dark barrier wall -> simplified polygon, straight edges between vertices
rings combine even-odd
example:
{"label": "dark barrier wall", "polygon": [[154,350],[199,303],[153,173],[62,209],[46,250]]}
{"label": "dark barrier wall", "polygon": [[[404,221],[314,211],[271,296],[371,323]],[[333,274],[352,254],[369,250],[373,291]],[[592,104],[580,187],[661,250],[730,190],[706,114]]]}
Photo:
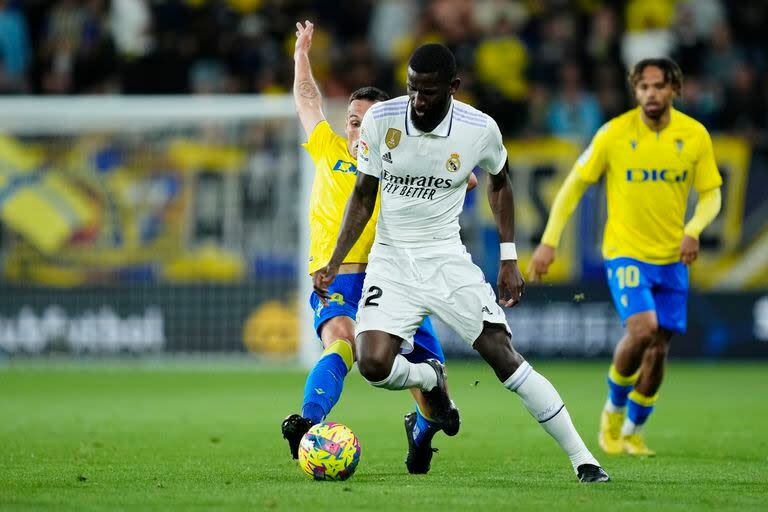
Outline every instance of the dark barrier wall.
{"label": "dark barrier wall", "polygon": [[[9,355],[29,355],[59,353],[88,354],[128,354],[246,352],[245,340],[254,351],[293,352],[296,346],[298,317],[290,283],[275,282],[265,287],[240,285],[224,286],[187,286],[93,287],[70,290],[28,287],[4,287],[0,289],[0,352]],[[604,357],[610,353],[623,332],[605,287],[541,286],[528,288],[522,304],[507,311],[516,347],[525,354],[553,357]],[[720,358],[768,358],[768,295],[767,291],[750,293],[692,293],[689,302],[689,332],[674,338],[671,352],[673,357]],[[437,320],[439,333],[449,356],[474,355],[473,351]]]}
{"label": "dark barrier wall", "polygon": [[[523,301],[507,313],[516,348],[524,354],[559,357],[601,357],[610,355],[624,330],[615,311],[607,288],[597,286],[588,288],[572,286],[540,286],[527,288]],[[671,357],[716,358],[768,358],[768,292],[756,293],[692,293],[689,297],[687,334],[673,337]],[[443,326],[439,325],[438,330],[448,353],[469,355],[473,351]]]}

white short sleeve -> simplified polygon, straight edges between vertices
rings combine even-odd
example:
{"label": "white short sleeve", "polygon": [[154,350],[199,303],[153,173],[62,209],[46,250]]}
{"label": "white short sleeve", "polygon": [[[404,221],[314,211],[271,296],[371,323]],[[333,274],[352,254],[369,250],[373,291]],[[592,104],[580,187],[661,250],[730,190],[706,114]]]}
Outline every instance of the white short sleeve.
{"label": "white short sleeve", "polygon": [[489,116],[487,116],[487,123],[483,141],[479,150],[479,161],[478,166],[482,169],[491,174],[498,174],[504,166],[507,160],[507,151],[503,143],[502,136],[496,122]]}
{"label": "white short sleeve", "polygon": [[366,112],[361,125],[357,156],[357,167],[359,172],[379,178],[380,178],[382,170],[382,162],[379,147],[380,143],[377,126],[372,114],[373,107]]}

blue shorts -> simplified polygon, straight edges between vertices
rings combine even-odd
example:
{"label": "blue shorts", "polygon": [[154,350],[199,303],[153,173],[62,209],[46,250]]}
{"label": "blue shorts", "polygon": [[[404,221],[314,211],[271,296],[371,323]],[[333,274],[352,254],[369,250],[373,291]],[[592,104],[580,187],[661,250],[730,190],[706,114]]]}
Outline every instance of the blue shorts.
{"label": "blue shorts", "polygon": [[639,312],[655,310],[660,327],[678,333],[685,333],[687,324],[688,268],[681,262],[663,265],[654,265],[630,258],[622,257],[605,261],[608,283],[615,306],[624,325],[629,317]]}
{"label": "blue shorts", "polygon": [[[332,318],[339,316],[347,316],[355,321],[358,305],[361,298],[365,273],[339,274],[329,288],[330,298],[327,306],[324,306],[315,292],[311,294],[309,302],[314,312],[314,326],[319,338],[322,325]],[[414,350],[404,356],[410,361],[417,363],[432,358],[445,362],[443,351],[433,326],[429,317],[425,317],[421,325],[414,335]]]}

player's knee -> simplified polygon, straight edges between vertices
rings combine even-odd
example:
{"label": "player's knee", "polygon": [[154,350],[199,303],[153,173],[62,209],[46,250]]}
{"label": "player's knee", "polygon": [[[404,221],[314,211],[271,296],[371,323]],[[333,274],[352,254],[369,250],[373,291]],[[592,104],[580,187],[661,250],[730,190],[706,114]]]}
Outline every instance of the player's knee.
{"label": "player's knee", "polygon": [[345,316],[337,316],[326,321],[321,328],[321,337],[326,348],[337,340],[341,339],[348,343],[354,349],[354,337],[355,327],[354,320]]}
{"label": "player's knee", "polygon": [[655,340],[658,332],[658,324],[655,318],[647,318],[643,318],[633,319],[633,321],[628,323],[628,331],[631,338],[645,347],[649,347]]}
{"label": "player's knee", "polygon": [[369,382],[380,382],[387,379],[392,370],[390,361],[383,358],[378,358],[366,355],[362,355],[358,354],[358,368],[362,376]]}

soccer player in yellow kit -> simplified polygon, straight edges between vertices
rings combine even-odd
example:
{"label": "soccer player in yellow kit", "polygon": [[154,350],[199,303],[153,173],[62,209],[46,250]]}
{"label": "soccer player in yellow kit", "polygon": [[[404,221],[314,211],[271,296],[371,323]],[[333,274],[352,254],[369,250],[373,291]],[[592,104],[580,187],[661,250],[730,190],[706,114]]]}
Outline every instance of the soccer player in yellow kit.
{"label": "soccer player in yellow kit", "polygon": [[[640,60],[630,71],[629,80],[639,106],[609,121],[595,135],[590,145],[580,157],[556,196],[542,240],[533,255],[529,270],[530,280],[539,280],[554,260],[556,248],[563,228],[585,190],[606,175],[608,215],[602,248],[609,287],[617,310],[626,328],[625,334],[616,347],[608,375],[608,399],[602,412],[599,439],[600,447],[608,454],[654,455],[640,433],[657,400],[672,334],[685,332],[689,266],[699,253],[699,234],[716,216],[720,209],[722,180],[717,168],[709,133],[699,122],[673,108],[671,101],[681,93],[683,75],[676,63],[668,58]],[[694,216],[684,225],[688,195],[692,186],[699,195]]]}
{"label": "soccer player in yellow kit", "polygon": [[[296,24],[294,95],[298,115],[308,139],[304,146],[314,161],[316,169],[310,200],[310,236],[309,269],[310,275],[327,264],[335,245],[347,201],[356,181],[359,132],[363,116],[373,104],[390,99],[386,93],[374,87],[362,87],[350,95],[345,128],[346,138],[333,132],[322,111],[322,97],[312,75],[308,54],[311,46],[314,25],[308,21]],[[361,295],[368,255],[374,240],[378,205],[360,238],[345,259],[326,306],[314,292],[309,301],[315,312],[314,327],[324,347],[324,352],[307,377],[301,414],[291,414],[282,422],[282,434],[288,441],[293,459],[297,458],[300,440],[310,427],[326,417],[341,395],[344,379],[354,363],[354,338],[355,319]],[[442,426],[429,418],[429,403],[419,390],[413,393],[418,405],[415,411],[407,415],[405,421],[410,451],[405,463],[410,473],[428,473],[432,454],[431,439]],[[427,317],[414,336],[414,350],[404,356],[414,362],[445,361],[442,348],[430,321]],[[473,176],[468,188],[473,188],[477,181]]]}

